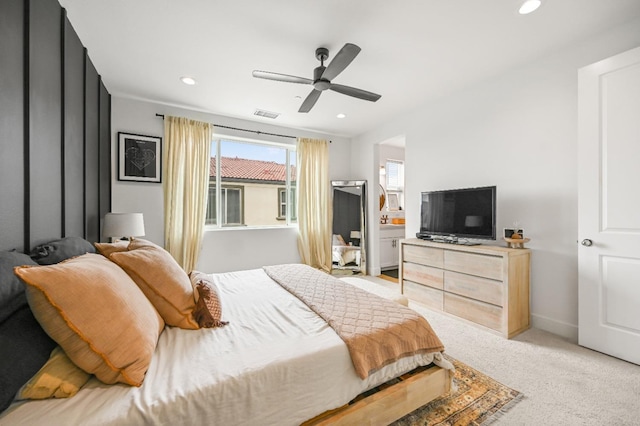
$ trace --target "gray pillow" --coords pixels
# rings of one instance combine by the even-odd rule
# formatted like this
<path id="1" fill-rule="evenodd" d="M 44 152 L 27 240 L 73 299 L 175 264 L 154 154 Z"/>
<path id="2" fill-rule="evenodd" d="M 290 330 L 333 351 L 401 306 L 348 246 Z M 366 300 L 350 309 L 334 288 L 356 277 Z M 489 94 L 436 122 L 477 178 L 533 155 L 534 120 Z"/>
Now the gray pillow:
<path id="1" fill-rule="evenodd" d="M 38 246 L 33 249 L 30 254 L 31 258 L 41 265 L 50 265 L 55 264 L 67 259 L 89 253 L 95 253 L 96 251 L 93 245 L 89 242 L 79 237 L 67 237 L 62 239 L 53 241 Z"/>
<path id="2" fill-rule="evenodd" d="M 0 251 L 0 323 L 4 322 L 13 313 L 23 306 L 27 305 L 27 301 L 25 295 L 25 287 L 21 280 L 14 274 L 14 267 L 24 265 L 38 265 L 28 255 L 13 251 L 9 252 L 5 251 Z"/>
<path id="3" fill-rule="evenodd" d="M 19 389 L 40 370 L 49 358 L 51 351 L 55 348 L 56 344 L 45 332 L 34 317 L 29 306 L 23 306 L 0 324 L 0 384 L 0 413 L 10 405 Z"/>

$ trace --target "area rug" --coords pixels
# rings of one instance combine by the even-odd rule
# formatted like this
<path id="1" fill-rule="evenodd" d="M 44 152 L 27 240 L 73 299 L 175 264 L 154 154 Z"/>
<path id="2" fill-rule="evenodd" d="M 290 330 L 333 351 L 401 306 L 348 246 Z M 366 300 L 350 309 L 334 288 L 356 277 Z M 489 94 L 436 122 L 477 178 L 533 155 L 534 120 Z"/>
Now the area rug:
<path id="1" fill-rule="evenodd" d="M 432 426 L 436 425 L 445 426 L 486 425 L 491 423 L 523 398 L 523 394 L 506 386 L 479 372 L 465 364 L 450 357 L 446 357 L 455 365 L 454 383 L 457 389 L 442 397 L 436 399 L 391 424 L 395 426 Z"/>

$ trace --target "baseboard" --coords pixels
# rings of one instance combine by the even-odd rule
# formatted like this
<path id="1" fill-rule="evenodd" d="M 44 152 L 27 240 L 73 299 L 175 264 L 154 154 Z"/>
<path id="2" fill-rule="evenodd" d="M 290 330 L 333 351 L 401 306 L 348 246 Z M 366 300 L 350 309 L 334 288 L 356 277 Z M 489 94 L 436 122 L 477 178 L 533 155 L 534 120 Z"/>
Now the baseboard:
<path id="1" fill-rule="evenodd" d="M 532 327 L 547 331 L 565 338 L 572 343 L 578 343 L 578 326 L 546 317 L 540 315 L 532 314 L 531 317 Z"/>

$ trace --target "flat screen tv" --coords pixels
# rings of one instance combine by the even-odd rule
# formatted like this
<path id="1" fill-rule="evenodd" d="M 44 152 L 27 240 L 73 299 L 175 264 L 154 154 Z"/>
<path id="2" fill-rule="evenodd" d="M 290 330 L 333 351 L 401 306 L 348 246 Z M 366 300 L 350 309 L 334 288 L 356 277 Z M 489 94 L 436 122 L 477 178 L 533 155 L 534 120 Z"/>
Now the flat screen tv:
<path id="1" fill-rule="evenodd" d="M 417 235 L 418 238 L 428 239 L 440 237 L 446 237 L 452 242 L 456 242 L 459 238 L 468 239 L 479 239 L 496 240 L 496 186 L 421 192 L 421 221 L 420 231 Z"/>

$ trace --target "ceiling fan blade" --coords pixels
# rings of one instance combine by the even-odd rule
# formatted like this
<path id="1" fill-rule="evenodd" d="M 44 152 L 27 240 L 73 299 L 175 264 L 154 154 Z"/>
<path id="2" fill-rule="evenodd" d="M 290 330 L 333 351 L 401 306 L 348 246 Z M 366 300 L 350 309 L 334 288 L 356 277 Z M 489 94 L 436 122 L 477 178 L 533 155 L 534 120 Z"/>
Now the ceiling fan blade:
<path id="1" fill-rule="evenodd" d="M 301 113 L 306 113 L 310 111 L 317 101 L 322 91 L 321 91 L 314 89 L 311 92 L 304 101 L 301 106 L 298 112 Z"/>
<path id="2" fill-rule="evenodd" d="M 330 81 L 342 72 L 353 60 L 357 56 L 362 49 L 355 44 L 347 43 L 343 47 L 336 55 L 323 73 L 322 78 Z"/>
<path id="3" fill-rule="evenodd" d="M 329 89 L 337 92 L 343 94 L 357 98 L 374 102 L 381 98 L 381 95 L 371 92 L 347 86 L 336 84 L 331 84 Z"/>
<path id="4" fill-rule="evenodd" d="M 252 73 L 253 77 L 271 80 L 277 81 L 294 83 L 303 84 L 312 84 L 313 80 L 301 77 L 294 76 L 277 73 L 270 72 L 266 71 L 254 70 Z"/>

